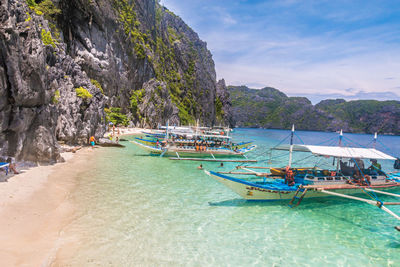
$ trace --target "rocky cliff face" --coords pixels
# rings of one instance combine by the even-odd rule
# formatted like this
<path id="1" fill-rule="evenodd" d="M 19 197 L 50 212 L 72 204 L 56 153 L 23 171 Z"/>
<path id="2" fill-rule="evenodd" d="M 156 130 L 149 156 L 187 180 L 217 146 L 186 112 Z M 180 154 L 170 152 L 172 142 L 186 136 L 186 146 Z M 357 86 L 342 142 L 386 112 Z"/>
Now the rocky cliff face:
<path id="1" fill-rule="evenodd" d="M 98 137 L 104 134 L 107 115 L 104 111 L 115 110 L 134 124 L 153 127 L 159 123 L 163 124 L 169 119 L 171 124 L 181 124 L 194 123 L 197 118 L 203 123 L 209 125 L 216 122 L 217 88 L 214 63 L 204 41 L 178 17 L 152 0 L 95 0 L 27 0 L 2 0 L 0 10 L 0 155 L 8 155 L 27 160 L 46 162 L 60 160 L 58 141 L 69 143 L 86 143 L 89 136 L 94 135 Z M 229 116 L 223 116 L 223 120 L 230 121 Z"/>
<path id="2" fill-rule="evenodd" d="M 197 34 L 178 17 L 152 0 L 120 1 L 109 1 L 60 0 L 60 4 L 62 12 L 59 19 L 66 44 L 70 53 L 90 78 L 97 80 L 101 85 L 109 99 L 106 104 L 107 107 L 120 107 L 135 124 L 152 127 L 160 123 L 165 124 L 168 118 L 172 124 L 184 124 L 193 123 L 198 119 L 205 124 L 210 125 L 215 123 L 216 77 L 214 64 L 211 54 L 207 49 L 206 43 L 200 40 Z M 168 96 L 157 93 L 167 90 L 170 101 L 164 105 L 160 105 L 157 98 Z M 162 86 L 163 90 L 157 90 L 153 85 Z M 154 117 L 154 112 L 164 115 Z M 152 78 L 160 83 L 149 82 Z M 137 98 L 145 94 L 146 98 Z"/>
<path id="3" fill-rule="evenodd" d="M 259 127 L 285 129 L 290 129 L 292 124 L 295 124 L 297 129 L 302 130 L 335 131 L 342 129 L 347 132 L 364 133 L 369 133 L 400 134 L 400 102 L 396 101 L 381 101 L 367 100 L 351 101 L 347 102 L 342 99 L 320 101 L 317 105 L 313 105 L 307 98 L 301 97 L 288 97 L 283 93 L 276 89 L 267 87 L 259 90 L 254 89 L 250 89 L 245 86 L 229 86 L 231 97 L 233 114 L 238 126 L 247 127 Z"/>
<path id="4" fill-rule="evenodd" d="M 90 135 L 102 132 L 104 116 L 103 107 L 106 99 L 90 81 L 86 74 L 74 60 L 66 54 L 64 45 L 56 44 L 46 37 L 50 31 L 47 21 L 42 16 L 34 15 L 25 2 L 4 0 L 0 7 L 0 97 L 0 154 L 12 156 L 26 160 L 48 162 L 60 160 L 57 138 L 70 142 L 85 142 Z M 84 87 L 92 97 L 85 99 L 78 97 L 75 88 Z"/>
<path id="5" fill-rule="evenodd" d="M 236 126 L 235 125 L 234 117 L 232 109 L 231 97 L 229 92 L 226 86 L 225 81 L 226 80 L 222 79 L 217 82 L 217 89 L 216 94 L 217 92 L 216 107 L 217 121 L 220 125 L 224 125 L 232 127 Z"/>

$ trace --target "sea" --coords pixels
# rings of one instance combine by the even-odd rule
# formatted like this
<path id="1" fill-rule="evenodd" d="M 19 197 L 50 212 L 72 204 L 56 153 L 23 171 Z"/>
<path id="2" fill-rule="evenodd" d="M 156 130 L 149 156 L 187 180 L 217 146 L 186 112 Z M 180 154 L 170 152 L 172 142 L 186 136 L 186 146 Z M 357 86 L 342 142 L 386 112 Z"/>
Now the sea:
<path id="1" fill-rule="evenodd" d="M 195 161 L 177 161 L 150 155 L 144 150 L 129 142 L 122 142 L 126 148 L 101 148 L 90 167 L 79 174 L 77 187 L 70 197 L 77 209 L 72 223 L 65 228 L 61 237 L 66 242 L 73 239 L 74 254 L 61 262 L 67 266 L 400 266 L 400 233 L 393 228 L 400 222 L 378 208 L 364 203 L 333 197 L 306 199 L 296 208 L 290 208 L 287 202 L 247 201 L 196 168 L 201 164 Z M 254 141 L 258 148 L 248 154 L 248 158 L 260 160 L 256 165 L 271 166 L 286 166 L 288 159 L 287 152 L 269 150 L 279 144 L 289 144 L 290 131 L 282 130 L 236 128 L 232 134 L 234 141 Z M 375 144 L 372 135 L 343 133 L 342 145 L 374 147 L 393 156 L 400 156 L 400 136 L 379 136 Z M 296 131 L 294 138 L 295 144 L 335 145 L 339 144 L 339 133 Z M 334 165 L 333 159 L 319 158 L 306 153 L 295 153 L 293 161 L 294 166 Z M 229 171 L 242 163 L 227 163 L 201 162 L 206 170 Z M 380 161 L 384 170 L 393 171 L 393 161 Z M 400 214 L 400 206 L 389 206 L 391 210 Z M 393 197 L 380 197 L 386 201 L 395 201 Z M 128 135 L 125 139 L 134 139 Z M 365 161 L 366 167 L 371 162 Z M 62 244 L 58 250 L 63 251 Z"/>

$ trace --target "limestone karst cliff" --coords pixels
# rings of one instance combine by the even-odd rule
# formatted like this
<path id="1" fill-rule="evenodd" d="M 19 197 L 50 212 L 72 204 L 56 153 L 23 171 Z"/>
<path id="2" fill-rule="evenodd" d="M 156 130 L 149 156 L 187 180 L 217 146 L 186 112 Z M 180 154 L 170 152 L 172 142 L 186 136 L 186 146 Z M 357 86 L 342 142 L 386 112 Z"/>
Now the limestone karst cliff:
<path id="1" fill-rule="evenodd" d="M 58 140 L 73 144 L 86 142 L 90 135 L 101 136 L 104 132 L 107 121 L 115 117 L 123 119 L 120 123 L 153 127 L 159 123 L 163 124 L 169 119 L 172 124 L 183 124 L 194 123 L 198 118 L 203 124 L 232 123 L 231 114 L 228 110 L 229 100 L 223 91 L 225 87 L 217 91 L 216 75 L 211 53 L 195 32 L 177 16 L 153 0 L 26 0 L 1 0 L 0 12 L 0 155 L 8 155 L 27 160 L 46 162 L 59 160 Z"/>

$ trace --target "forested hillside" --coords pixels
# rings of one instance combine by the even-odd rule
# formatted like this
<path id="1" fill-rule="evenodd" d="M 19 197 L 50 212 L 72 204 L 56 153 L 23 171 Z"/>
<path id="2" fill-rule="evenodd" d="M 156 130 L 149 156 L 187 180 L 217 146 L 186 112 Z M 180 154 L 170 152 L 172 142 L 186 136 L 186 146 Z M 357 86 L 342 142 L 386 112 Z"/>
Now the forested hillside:
<path id="1" fill-rule="evenodd" d="M 331 131 L 336 131 L 342 129 L 347 132 L 366 133 L 371 133 L 400 134 L 400 101 L 384 101 L 368 100 L 346 101 L 342 99 L 330 100 L 326 100 L 314 105 L 305 97 L 289 97 L 275 88 L 251 89 L 245 86 L 228 86 L 231 97 L 232 109 L 236 126 L 247 127 L 262 127 L 267 128 L 290 129 L 291 125 L 295 124 L 297 129 L 306 130 Z"/>

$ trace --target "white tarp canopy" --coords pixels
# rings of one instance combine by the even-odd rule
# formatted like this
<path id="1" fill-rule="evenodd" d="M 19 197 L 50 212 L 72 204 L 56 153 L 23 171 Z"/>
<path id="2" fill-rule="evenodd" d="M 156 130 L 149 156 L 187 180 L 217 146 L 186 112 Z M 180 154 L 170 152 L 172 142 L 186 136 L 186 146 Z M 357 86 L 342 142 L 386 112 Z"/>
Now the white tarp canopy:
<path id="1" fill-rule="evenodd" d="M 315 155 L 324 156 L 328 156 L 340 158 L 353 158 L 368 159 L 391 160 L 395 160 L 397 159 L 380 151 L 372 148 L 361 148 L 349 147 L 327 146 L 305 145 L 293 145 L 293 151 L 307 152 L 311 152 Z M 289 150 L 291 145 L 281 145 L 273 149 L 280 150 Z"/>

